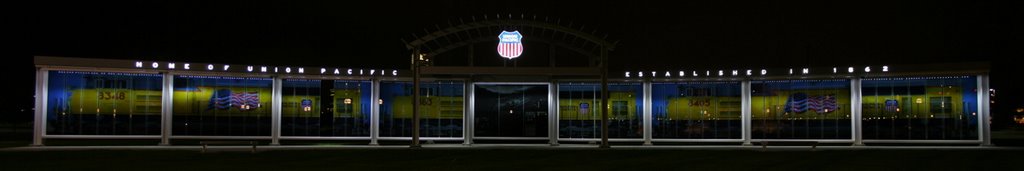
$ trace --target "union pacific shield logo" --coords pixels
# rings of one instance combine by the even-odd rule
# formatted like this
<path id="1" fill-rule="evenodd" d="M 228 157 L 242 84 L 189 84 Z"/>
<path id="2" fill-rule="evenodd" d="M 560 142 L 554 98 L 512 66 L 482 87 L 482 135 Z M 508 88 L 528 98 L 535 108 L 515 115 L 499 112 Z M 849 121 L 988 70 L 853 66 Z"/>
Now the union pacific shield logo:
<path id="1" fill-rule="evenodd" d="M 500 56 L 506 58 L 512 59 L 518 57 L 522 54 L 523 50 L 523 46 L 521 41 L 523 37 L 518 31 L 514 31 L 510 32 L 506 31 L 502 31 L 498 36 L 499 40 L 497 50 Z"/>

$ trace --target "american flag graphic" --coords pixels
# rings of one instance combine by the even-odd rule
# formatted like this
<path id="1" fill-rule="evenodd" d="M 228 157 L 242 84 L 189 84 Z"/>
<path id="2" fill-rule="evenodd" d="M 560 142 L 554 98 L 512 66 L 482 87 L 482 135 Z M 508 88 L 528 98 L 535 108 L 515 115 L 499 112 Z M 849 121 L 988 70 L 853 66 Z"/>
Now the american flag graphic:
<path id="1" fill-rule="evenodd" d="M 796 94 L 791 94 L 788 98 L 785 107 L 785 111 L 788 112 L 801 113 L 807 110 L 808 106 L 807 103 L 808 99 L 808 95 L 805 93 L 794 93 Z"/>
<path id="2" fill-rule="evenodd" d="M 223 110 L 233 108 L 231 107 L 237 108 L 242 111 L 252 110 L 260 107 L 259 101 L 259 97 L 258 92 L 248 92 L 232 93 L 232 91 L 227 89 L 221 89 L 214 92 L 211 97 L 208 106 L 207 110 L 215 109 L 219 109 Z"/>
<path id="3" fill-rule="evenodd" d="M 824 95 L 822 96 L 816 96 L 816 101 L 815 108 L 812 108 L 818 113 L 828 113 L 836 111 L 838 109 L 837 100 L 834 95 Z"/>
<path id="4" fill-rule="evenodd" d="M 830 113 L 835 111 L 838 109 L 837 100 L 834 95 L 830 95 L 810 96 L 805 93 L 797 93 L 790 95 L 785 106 L 785 111 L 788 112 L 800 113 L 812 110 L 818 113 Z"/>
<path id="5" fill-rule="evenodd" d="M 524 37 L 517 31 L 513 31 L 511 32 L 507 31 L 503 31 L 498 35 L 499 41 L 497 48 L 499 55 L 505 58 L 509 58 L 509 59 L 518 57 L 522 54 L 523 50 L 523 46 L 521 40 Z"/>

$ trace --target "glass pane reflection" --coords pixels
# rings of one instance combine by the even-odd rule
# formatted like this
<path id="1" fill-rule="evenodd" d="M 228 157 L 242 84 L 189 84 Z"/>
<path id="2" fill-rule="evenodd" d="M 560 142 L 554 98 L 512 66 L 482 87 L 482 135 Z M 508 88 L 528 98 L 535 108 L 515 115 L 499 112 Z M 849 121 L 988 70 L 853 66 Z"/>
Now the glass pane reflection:
<path id="1" fill-rule="evenodd" d="M 546 137 L 548 129 L 548 85 L 485 85 L 479 84 L 474 87 L 475 109 L 475 136 L 482 137 Z"/>
<path id="2" fill-rule="evenodd" d="M 420 124 L 420 137 L 462 137 L 463 130 L 464 86 L 463 81 L 435 81 L 421 83 L 420 88 Z M 413 124 L 412 115 L 412 108 L 413 102 L 412 97 L 414 85 L 410 82 L 381 82 L 380 98 L 377 102 L 380 107 L 380 137 L 411 137 Z"/>
<path id="3" fill-rule="evenodd" d="M 271 100 L 272 78 L 264 78 L 224 77 L 214 76 L 174 76 L 173 105 L 173 135 L 233 136 L 271 136 Z"/>
<path id="4" fill-rule="evenodd" d="M 601 108 L 601 83 L 587 82 L 580 83 L 568 82 L 559 84 L 558 90 L 559 120 L 559 138 L 601 138 L 600 122 L 602 113 Z M 609 83 L 609 100 L 611 111 L 609 111 L 609 138 L 638 138 L 642 137 L 643 88 L 641 83 Z"/>
<path id="5" fill-rule="evenodd" d="M 49 71 L 48 84 L 46 133 L 50 135 L 159 135 L 161 129 L 162 75 L 154 74 L 114 73 L 61 71 Z"/>
<path id="6" fill-rule="evenodd" d="M 371 97 L 371 82 L 365 81 L 319 80 L 284 80 L 282 84 L 282 136 L 369 136 L 371 105 L 375 104 Z"/>
<path id="7" fill-rule="evenodd" d="M 850 82 L 846 80 L 780 80 L 778 81 L 755 81 L 751 82 L 752 96 L 752 139 L 851 139 L 850 94 Z"/>
<path id="8" fill-rule="evenodd" d="M 652 118 L 653 138 L 680 139 L 740 139 L 742 134 L 740 82 L 680 82 L 678 83 L 652 83 Z"/>
<path id="9" fill-rule="evenodd" d="M 867 79 L 862 82 L 863 134 L 865 139 L 934 140 L 966 140 L 977 139 L 977 77 L 967 76 L 957 77 L 939 77 L 889 78 Z"/>

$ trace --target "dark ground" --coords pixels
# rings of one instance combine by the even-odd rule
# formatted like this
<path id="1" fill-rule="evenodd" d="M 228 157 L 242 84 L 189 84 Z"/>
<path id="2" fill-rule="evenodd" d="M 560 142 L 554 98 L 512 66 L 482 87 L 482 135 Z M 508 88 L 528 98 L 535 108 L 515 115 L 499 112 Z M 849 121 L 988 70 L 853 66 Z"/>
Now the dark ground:
<path id="1" fill-rule="evenodd" d="M 230 150 L 218 149 L 205 153 L 194 150 L 88 150 L 10 151 L 1 148 L 26 146 L 31 138 L 20 130 L 18 134 L 5 134 L 0 144 L 0 170 L 227 170 L 488 170 L 705 170 L 931 170 L 1017 170 L 1024 161 L 1023 139 L 1020 132 L 994 132 L 997 138 L 993 140 L 998 147 L 1014 147 L 1018 149 L 850 149 L 844 150 L 770 149 L 766 151 L 746 149 L 715 150 L 673 149 L 620 149 L 563 148 L 555 149 L 533 148 L 431 148 L 417 149 L 401 148 L 367 149 L 277 150 L 252 153 L 246 150 Z M 122 140 L 47 140 L 47 146 L 92 146 L 96 145 L 149 146 L 156 144 L 153 140 L 136 141 Z M 179 145 L 196 144 L 189 141 L 175 141 Z M 365 142 L 352 142 L 352 144 L 365 144 Z"/>
<path id="2" fill-rule="evenodd" d="M 524 150 L 504 149 L 348 149 L 342 150 L 271 151 L 252 153 L 240 151 L 226 151 L 202 153 L 195 151 L 52 151 L 26 152 L 0 152 L 0 164 L 8 170 L 140 170 L 239 170 L 638 170 L 794 170 L 967 170 L 1015 170 L 1021 164 L 1021 150 L 850 150 L 828 151 L 791 150 L 773 151 L 741 150 L 632 150 L 560 149 L 556 150 L 528 149 Z"/>

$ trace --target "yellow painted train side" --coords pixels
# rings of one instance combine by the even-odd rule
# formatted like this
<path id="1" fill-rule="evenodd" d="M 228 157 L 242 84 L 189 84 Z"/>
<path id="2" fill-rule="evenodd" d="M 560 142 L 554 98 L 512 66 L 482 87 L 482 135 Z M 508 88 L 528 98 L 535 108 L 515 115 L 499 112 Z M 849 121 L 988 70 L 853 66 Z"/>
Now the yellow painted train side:
<path id="1" fill-rule="evenodd" d="M 665 118 L 661 119 L 680 120 L 739 120 L 741 116 L 741 97 L 682 97 L 680 98 L 676 98 L 668 99 L 667 113 Z"/>
<path id="2" fill-rule="evenodd" d="M 960 87 L 926 87 L 926 94 L 904 95 L 866 95 L 862 97 L 865 117 L 889 117 L 895 114 L 905 114 L 901 117 L 955 118 L 964 116 L 963 91 Z M 95 89 L 78 89 L 72 91 L 68 99 L 63 103 L 68 107 L 59 107 L 58 114 L 111 114 L 160 115 L 161 92 L 157 90 Z M 249 116 L 255 114 L 269 115 L 271 95 L 270 88 L 226 88 L 236 92 L 257 92 L 260 106 L 246 112 L 233 108 L 229 110 L 206 110 L 215 87 L 198 87 L 193 90 L 177 90 L 173 92 L 174 114 L 188 116 L 214 112 L 219 116 Z M 836 98 L 839 109 L 836 113 L 820 114 L 815 112 L 785 113 L 784 107 L 788 96 L 798 91 L 778 91 L 774 96 L 752 96 L 751 103 L 754 118 L 775 118 L 782 116 L 789 118 L 849 119 L 850 94 L 845 91 L 819 90 L 801 90 L 811 96 L 832 95 Z M 666 117 L 676 120 L 698 120 L 715 117 L 719 120 L 732 120 L 739 119 L 739 97 L 686 97 L 669 99 Z M 463 114 L 463 97 L 430 96 L 420 102 L 424 112 L 422 118 L 449 119 L 461 119 Z M 600 100 L 559 98 L 559 120 L 600 120 Z M 335 89 L 335 104 L 335 117 L 366 117 L 361 114 L 362 101 L 359 90 Z M 318 110 L 302 111 L 300 104 L 303 98 L 312 100 L 314 106 L 319 105 L 319 96 L 301 96 L 287 95 L 282 97 L 284 102 L 282 108 L 284 117 L 319 117 Z M 616 115 L 611 112 L 610 118 L 630 120 L 637 116 L 635 95 L 631 92 L 611 92 L 609 102 L 626 102 L 624 114 Z M 395 118 L 411 118 L 411 96 L 395 97 L 393 108 Z M 948 103 L 948 113 L 933 113 L 931 103 L 935 98 Z M 877 109 L 884 106 L 886 100 L 896 100 L 899 104 L 899 110 L 878 112 Z M 586 114 L 580 111 L 580 103 L 586 103 L 590 106 Z M 351 99 L 350 105 L 344 105 L 344 99 Z M 940 107 L 947 107 L 945 103 Z"/>
<path id="3" fill-rule="evenodd" d="M 462 119 L 464 106 L 463 103 L 463 97 L 437 96 L 430 96 L 428 97 L 421 97 L 420 104 L 421 114 L 420 118 L 425 119 Z M 412 118 L 412 96 L 400 96 L 395 98 L 391 107 L 394 118 Z"/>
<path id="4" fill-rule="evenodd" d="M 890 95 L 868 96 L 863 96 L 862 101 L 863 113 L 865 118 L 876 117 L 885 117 L 890 118 L 900 114 L 899 118 L 959 118 L 968 115 L 962 112 L 964 108 L 963 99 L 963 89 L 958 87 L 948 87 L 933 86 L 925 88 L 925 94 L 909 95 Z M 896 100 L 898 108 L 894 110 L 886 110 L 885 107 L 886 100 Z M 931 102 L 939 103 L 940 108 L 946 107 L 949 112 L 932 112 Z"/>
<path id="5" fill-rule="evenodd" d="M 160 91 L 138 90 L 114 89 L 80 89 L 72 90 L 70 96 L 66 101 L 61 103 L 67 104 L 67 108 L 62 108 L 56 112 L 63 115 L 72 114 L 110 114 L 115 115 L 120 114 L 124 115 L 128 114 L 135 115 L 160 115 L 162 95 Z"/>
<path id="6" fill-rule="evenodd" d="M 601 99 L 579 98 L 565 98 L 559 97 L 559 120 L 601 120 Z M 613 109 L 609 113 L 609 120 L 632 120 L 637 119 L 637 104 L 634 92 L 628 91 L 626 92 L 609 92 L 610 95 L 608 101 L 613 105 L 608 107 Z M 616 106 L 615 103 L 625 103 L 625 106 Z M 585 105 L 588 107 L 581 109 L 581 105 Z"/>
<path id="7" fill-rule="evenodd" d="M 825 119 L 849 119 L 851 98 L 848 89 L 825 89 L 821 90 L 792 90 L 776 91 L 774 96 L 752 96 L 751 101 L 752 116 L 754 119 L 783 118 Z M 818 113 L 814 111 L 806 111 L 798 113 L 785 111 L 786 103 L 791 94 L 806 93 L 809 97 L 818 96 L 833 96 L 836 100 L 837 110 L 823 113 Z"/>
<path id="8" fill-rule="evenodd" d="M 192 90 L 175 90 L 173 93 L 173 113 L 177 116 L 198 116 L 201 114 L 207 115 L 214 114 L 218 116 L 230 117 L 237 116 L 269 116 L 270 112 L 271 98 L 271 88 L 232 87 L 228 88 L 224 87 L 213 87 L 199 86 Z M 210 98 L 215 91 L 220 89 L 227 89 L 237 93 L 241 92 L 256 93 L 259 97 L 258 105 L 249 109 L 244 111 L 240 110 L 236 107 L 227 110 L 217 109 L 208 109 Z"/>
<path id="9" fill-rule="evenodd" d="M 318 95 L 310 95 L 306 96 L 300 95 L 284 95 L 282 98 L 282 117 L 310 117 L 319 118 L 321 97 Z M 361 118 L 365 116 L 361 112 L 362 107 L 361 90 L 343 89 L 333 89 L 334 95 L 333 116 L 337 118 Z M 304 109 L 300 102 L 307 99 L 310 100 L 312 104 L 309 109 Z M 346 98 L 349 101 L 346 103 Z"/>

